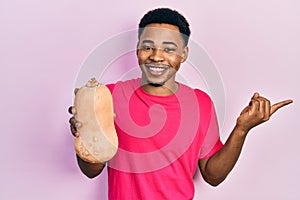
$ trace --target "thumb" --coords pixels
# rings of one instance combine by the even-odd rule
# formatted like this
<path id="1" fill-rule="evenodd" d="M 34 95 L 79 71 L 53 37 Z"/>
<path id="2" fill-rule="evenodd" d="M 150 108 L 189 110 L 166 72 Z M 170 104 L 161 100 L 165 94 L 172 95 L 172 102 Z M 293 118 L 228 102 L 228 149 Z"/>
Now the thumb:
<path id="1" fill-rule="evenodd" d="M 284 100 L 286 101 L 282 101 L 277 103 L 273 105 L 272 105 L 271 109 L 270 114 L 271 115 L 277 111 L 279 109 L 293 102 L 293 100 Z"/>
<path id="2" fill-rule="evenodd" d="M 78 92 L 79 88 L 75 88 L 74 91 L 75 96 L 77 92 Z"/>

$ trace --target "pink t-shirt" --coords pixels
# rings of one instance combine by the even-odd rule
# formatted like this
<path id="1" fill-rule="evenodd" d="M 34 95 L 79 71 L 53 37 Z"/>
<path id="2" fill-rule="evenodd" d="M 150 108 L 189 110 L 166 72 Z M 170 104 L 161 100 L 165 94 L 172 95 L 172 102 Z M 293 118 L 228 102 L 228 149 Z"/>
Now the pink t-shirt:
<path id="1" fill-rule="evenodd" d="M 117 153 L 114 157 L 108 164 L 108 184 L 109 190 L 108 195 L 110 200 L 164 200 L 168 199 L 182 200 L 193 199 L 194 193 L 193 177 L 198 165 L 198 160 L 210 157 L 220 149 L 223 145 L 220 140 L 217 119 L 213 104 L 208 95 L 197 89 L 192 89 L 182 84 L 179 84 L 179 89 L 175 94 L 168 96 L 157 96 L 146 93 L 140 86 L 140 79 L 133 79 L 131 80 L 107 85 L 113 95 L 114 111 L 116 113 L 115 124 L 119 141 L 119 148 Z"/>

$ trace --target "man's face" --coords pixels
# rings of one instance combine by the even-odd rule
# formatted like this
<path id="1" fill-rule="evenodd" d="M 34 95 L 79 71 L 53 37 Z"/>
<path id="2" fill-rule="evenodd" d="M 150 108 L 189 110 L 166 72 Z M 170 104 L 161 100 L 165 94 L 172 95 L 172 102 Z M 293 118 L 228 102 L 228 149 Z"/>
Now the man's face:
<path id="1" fill-rule="evenodd" d="M 188 48 L 184 45 L 184 41 L 182 37 L 178 27 L 173 25 L 167 24 L 148 24 L 144 29 L 141 35 L 137 48 L 137 53 L 138 61 L 142 71 L 142 79 L 150 84 L 157 85 L 164 85 L 168 86 L 175 83 L 175 75 L 177 71 L 180 67 L 180 64 L 186 60 L 188 52 Z"/>

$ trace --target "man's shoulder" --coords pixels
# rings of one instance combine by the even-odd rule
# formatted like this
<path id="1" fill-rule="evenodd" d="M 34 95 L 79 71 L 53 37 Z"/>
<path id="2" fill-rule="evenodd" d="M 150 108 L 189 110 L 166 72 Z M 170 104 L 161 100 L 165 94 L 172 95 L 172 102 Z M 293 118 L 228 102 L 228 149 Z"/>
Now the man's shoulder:
<path id="1" fill-rule="evenodd" d="M 112 83 L 106 84 L 106 88 L 107 86 L 108 88 L 111 92 L 117 87 L 122 87 L 120 88 L 125 87 L 125 88 L 127 87 L 131 87 L 135 88 L 135 87 L 139 86 L 140 82 L 140 78 L 132 78 L 134 79 L 125 80 L 121 80 L 114 83 Z"/>
<path id="2" fill-rule="evenodd" d="M 184 90 L 187 90 L 194 91 L 194 92 L 196 95 L 198 99 L 198 100 L 204 102 L 202 101 L 210 102 L 212 101 L 210 96 L 204 91 L 198 88 L 193 88 L 189 86 L 182 83 L 180 83 L 180 87 Z"/>

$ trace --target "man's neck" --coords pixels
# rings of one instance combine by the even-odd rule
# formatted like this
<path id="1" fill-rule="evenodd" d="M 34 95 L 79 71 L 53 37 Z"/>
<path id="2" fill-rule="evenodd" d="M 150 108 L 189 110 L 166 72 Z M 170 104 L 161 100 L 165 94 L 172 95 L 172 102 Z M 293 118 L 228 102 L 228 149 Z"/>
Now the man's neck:
<path id="1" fill-rule="evenodd" d="M 166 85 L 167 84 L 162 85 L 158 85 L 150 84 L 149 83 L 145 84 L 142 83 L 142 87 L 144 91 L 150 94 L 158 96 L 168 96 L 172 95 L 178 91 L 178 83 L 174 82 L 174 84 L 170 84 Z"/>

